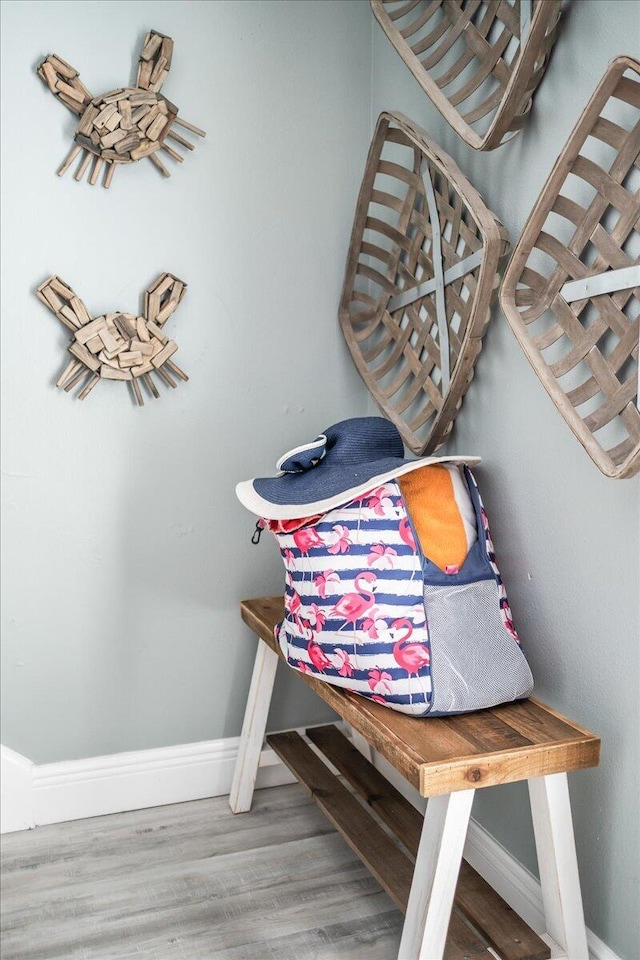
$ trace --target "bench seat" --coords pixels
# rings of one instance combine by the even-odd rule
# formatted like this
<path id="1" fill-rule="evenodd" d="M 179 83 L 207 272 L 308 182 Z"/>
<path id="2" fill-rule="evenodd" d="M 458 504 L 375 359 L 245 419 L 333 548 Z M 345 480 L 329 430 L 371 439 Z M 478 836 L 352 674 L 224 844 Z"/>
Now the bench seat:
<path id="1" fill-rule="evenodd" d="M 444 718 L 413 718 L 299 672 L 298 677 L 355 729 L 425 797 L 473 788 L 477 789 L 513 781 L 587 768 L 598 765 L 600 741 L 598 737 L 570 721 L 549 707 L 533 699 L 504 705 L 487 710 Z M 283 660 L 274 636 L 274 627 L 285 616 L 282 596 L 241 601 L 242 620 Z"/>

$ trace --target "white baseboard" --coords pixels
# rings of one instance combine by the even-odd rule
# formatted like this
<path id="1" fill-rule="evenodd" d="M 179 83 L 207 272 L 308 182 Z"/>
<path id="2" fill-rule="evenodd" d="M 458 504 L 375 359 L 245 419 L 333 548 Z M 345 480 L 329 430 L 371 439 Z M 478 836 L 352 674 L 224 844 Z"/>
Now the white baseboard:
<path id="1" fill-rule="evenodd" d="M 78 760 L 36 765 L 15 752 L 2 747 L 2 832 L 12 832 L 37 826 L 229 794 L 239 742 L 239 737 L 184 745 L 130 752 Z M 262 755 L 256 786 L 260 788 L 292 783 L 295 779 L 269 748 Z"/>
<path id="2" fill-rule="evenodd" d="M 21 755 L 2 746 L 2 832 L 22 830 L 35 826 L 229 794 L 240 738 L 227 739 L 40 765 L 35 765 Z M 471 820 L 464 857 L 533 929 L 540 932 L 545 928 L 540 882 L 478 823 Z M 269 748 L 264 748 L 256 785 L 260 788 L 294 782 L 294 778 Z M 376 755 L 376 765 L 417 809 L 425 810 L 425 800 L 383 759 Z M 591 960 L 619 960 L 615 953 L 588 929 L 587 936 Z"/>
<path id="3" fill-rule="evenodd" d="M 540 883 L 517 859 L 476 821 L 472 819 L 470 824 L 463 856 L 467 861 L 534 930 L 539 933 L 545 929 L 544 913 Z M 602 940 L 587 928 L 587 941 L 589 949 L 589 960 L 621 960 Z"/>
<path id="4" fill-rule="evenodd" d="M 35 826 L 33 802 L 33 763 L 20 754 L 4 746 L 0 746 L 0 833 L 6 833 L 29 829 Z"/>

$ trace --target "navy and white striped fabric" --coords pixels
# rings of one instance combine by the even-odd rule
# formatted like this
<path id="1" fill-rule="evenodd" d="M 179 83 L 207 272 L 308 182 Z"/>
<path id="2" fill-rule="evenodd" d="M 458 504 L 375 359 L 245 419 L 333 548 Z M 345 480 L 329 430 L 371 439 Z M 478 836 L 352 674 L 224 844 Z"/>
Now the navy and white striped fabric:
<path id="1" fill-rule="evenodd" d="M 429 712 L 431 697 L 431 652 L 425 614 L 423 572 L 411 524 L 398 483 L 394 479 L 338 509 L 331 510 L 319 520 L 292 532 L 276 534 L 286 568 L 285 618 L 277 631 L 278 640 L 289 665 L 408 714 L 423 715 Z"/>

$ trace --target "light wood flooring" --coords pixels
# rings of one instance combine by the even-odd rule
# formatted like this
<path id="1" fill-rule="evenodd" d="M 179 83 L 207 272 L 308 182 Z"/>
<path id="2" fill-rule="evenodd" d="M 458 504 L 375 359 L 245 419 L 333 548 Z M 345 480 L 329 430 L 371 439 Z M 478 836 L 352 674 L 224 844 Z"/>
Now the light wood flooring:
<path id="1" fill-rule="evenodd" d="M 124 960 L 129 957 L 156 960 L 388 960 L 398 954 L 402 915 L 300 787 L 295 784 L 256 791 L 252 812 L 233 816 L 224 797 L 42 827 L 2 837 L 2 960 Z"/>

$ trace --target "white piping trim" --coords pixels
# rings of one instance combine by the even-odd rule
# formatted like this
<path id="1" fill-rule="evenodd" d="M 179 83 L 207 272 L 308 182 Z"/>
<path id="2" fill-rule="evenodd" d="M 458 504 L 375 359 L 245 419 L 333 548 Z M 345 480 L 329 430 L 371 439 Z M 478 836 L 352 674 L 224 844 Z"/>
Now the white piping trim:
<path id="1" fill-rule="evenodd" d="M 281 520 L 298 519 L 302 516 L 311 516 L 331 510 L 344 504 L 392 479 L 402 476 L 420 467 L 443 463 L 462 464 L 474 466 L 480 463 L 480 458 L 471 456 L 451 456 L 447 457 L 429 457 L 409 462 L 368 479 L 362 483 L 323 500 L 301 504 L 274 504 L 260 496 L 253 486 L 254 480 L 243 481 L 237 484 L 235 489 L 236 495 L 240 501 L 249 511 L 262 518 L 273 520 Z"/>
<path id="2" fill-rule="evenodd" d="M 316 448 L 323 444 L 324 448 L 321 456 L 317 459 L 322 460 L 326 454 L 326 445 L 327 439 L 324 434 L 320 434 L 313 442 L 306 443 L 291 449 L 280 457 L 276 464 L 276 470 L 286 473 L 291 471 L 283 471 L 282 464 L 292 457 L 299 454 Z"/>

